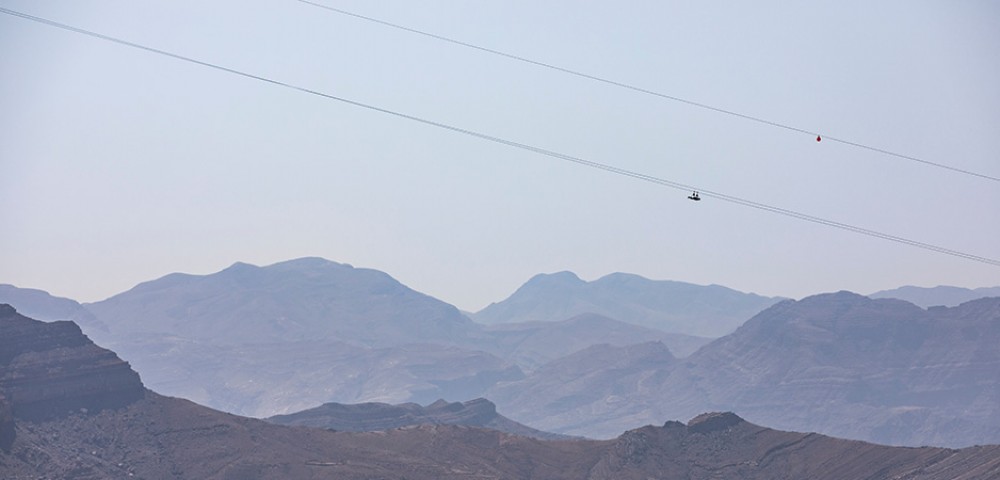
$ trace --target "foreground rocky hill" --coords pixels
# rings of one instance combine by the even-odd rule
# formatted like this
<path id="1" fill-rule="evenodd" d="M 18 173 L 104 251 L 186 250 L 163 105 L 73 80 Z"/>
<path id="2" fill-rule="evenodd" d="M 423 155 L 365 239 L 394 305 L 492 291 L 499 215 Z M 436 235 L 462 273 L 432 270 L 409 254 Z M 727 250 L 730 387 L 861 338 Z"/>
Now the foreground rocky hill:
<path id="1" fill-rule="evenodd" d="M 96 346 L 84 335 L 76 324 L 66 321 L 43 323 L 21 316 L 9 305 L 0 303 L 0 394 L 4 398 L 5 410 L 15 417 L 32 420 L 43 420 L 79 410 L 84 411 L 118 407 L 142 398 L 145 390 L 136 373 L 112 352 Z"/>
<path id="2" fill-rule="evenodd" d="M 808 434 L 776 431 L 750 424 L 733 414 L 705 414 L 685 424 L 674 422 L 632 430 L 610 441 L 574 440 L 544 441 L 471 426 L 425 425 L 379 432 L 335 432 L 322 429 L 282 426 L 214 411 L 185 400 L 160 396 L 143 388 L 138 376 L 112 353 L 94 345 L 71 323 L 42 323 L 23 317 L 4 304 L 0 309 L 0 339 L 17 339 L 0 343 L 0 470 L 1 478 L 146 479 L 375 479 L 597 479 L 687 478 L 691 480 L 805 478 L 822 480 L 904 478 L 913 480 L 992 479 L 1000 475 L 1000 446 L 961 449 L 887 447 Z"/>
<path id="3" fill-rule="evenodd" d="M 657 281 L 626 273 L 613 273 L 592 282 L 585 282 L 570 271 L 551 274 L 541 274 L 532 278 L 505 300 L 491 305 L 472 315 L 475 321 L 487 324 L 495 324 L 537 321 L 558 321 L 586 313 L 598 314 L 621 321 L 667 332 L 706 337 L 717 337 L 730 333 L 750 317 L 781 300 L 742 292 L 716 285 L 704 286 L 672 281 Z"/>
<path id="4" fill-rule="evenodd" d="M 845 291 L 783 302 L 755 316 L 733 334 L 714 341 L 681 361 L 672 362 L 642 354 L 649 346 L 604 347 L 602 355 L 616 362 L 588 361 L 588 354 L 551 363 L 520 380 L 499 385 L 486 394 L 511 418 L 547 431 L 605 438 L 617 435 L 621 425 L 654 422 L 661 418 L 688 418 L 706 409 L 734 411 L 751 420 L 787 429 L 801 429 L 889 444 L 966 446 L 1000 441 L 1000 299 L 982 299 L 951 308 L 923 309 L 899 300 L 874 300 Z"/>

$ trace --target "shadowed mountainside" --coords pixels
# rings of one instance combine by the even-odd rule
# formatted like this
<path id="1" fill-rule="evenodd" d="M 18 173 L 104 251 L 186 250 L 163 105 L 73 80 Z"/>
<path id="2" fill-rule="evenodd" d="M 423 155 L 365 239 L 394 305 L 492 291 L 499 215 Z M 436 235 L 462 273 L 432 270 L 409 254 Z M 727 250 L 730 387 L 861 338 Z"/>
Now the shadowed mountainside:
<path id="1" fill-rule="evenodd" d="M 566 439 L 571 437 L 539 431 L 513 421 L 497 413 L 495 405 L 490 401 L 481 398 L 464 402 L 450 402 L 439 400 L 426 406 L 413 403 L 394 405 L 379 403 L 348 404 L 328 403 L 318 407 L 290 414 L 271 417 L 265 420 L 277 424 L 315 427 L 343 431 L 377 431 L 417 425 L 461 425 L 487 428 L 512 434 L 541 439 Z"/>
<path id="2" fill-rule="evenodd" d="M 952 308 L 922 309 L 900 300 L 875 300 L 845 292 L 783 302 L 757 315 L 733 334 L 716 340 L 682 361 L 670 362 L 649 359 L 633 352 L 647 350 L 648 346 L 604 347 L 604 355 L 620 361 L 606 366 L 582 354 L 547 364 L 522 380 L 498 385 L 486 394 L 511 418 L 553 432 L 606 438 L 617 434 L 621 425 L 647 423 L 659 418 L 688 418 L 706 409 L 734 411 L 746 417 L 783 428 L 817 431 L 838 436 L 901 445 L 930 444 L 956 446 L 1000 442 L 1000 328 L 1000 299 L 983 299 Z"/>
<path id="3" fill-rule="evenodd" d="M 485 324 L 494 324 L 539 321 L 558 321 L 586 313 L 594 313 L 625 322 L 669 332 L 706 337 L 717 337 L 731 332 L 753 315 L 781 300 L 739 292 L 719 285 L 703 286 L 671 281 L 654 281 L 633 274 L 613 273 L 592 282 L 585 282 L 570 272 L 536 275 L 505 300 L 490 305 L 473 315 L 472 319 Z"/>
<path id="4" fill-rule="evenodd" d="M 903 300 L 924 308 L 935 306 L 956 306 L 969 301 L 989 297 L 1000 297 L 1000 287 L 986 287 L 971 289 L 949 286 L 926 287 L 904 286 L 896 289 L 880 291 L 867 295 L 871 298 L 893 298 Z"/>
<path id="5" fill-rule="evenodd" d="M 12 417 L 35 420 L 57 417 L 80 410 L 96 410 L 121 406 L 142 398 L 145 390 L 137 374 L 112 352 L 96 346 L 84 335 L 76 324 L 66 321 L 44 323 L 19 315 L 11 305 L 0 304 L 0 366 L 0 393 Z"/>

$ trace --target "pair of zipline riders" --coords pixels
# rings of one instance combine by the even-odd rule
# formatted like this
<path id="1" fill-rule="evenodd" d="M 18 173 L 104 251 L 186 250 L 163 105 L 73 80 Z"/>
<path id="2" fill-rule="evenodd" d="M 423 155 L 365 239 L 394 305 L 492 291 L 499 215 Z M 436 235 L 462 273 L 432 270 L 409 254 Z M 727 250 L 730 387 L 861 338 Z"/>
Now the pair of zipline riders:
<path id="1" fill-rule="evenodd" d="M 699 194 L 697 191 L 693 191 L 692 194 L 687 197 L 689 199 L 693 201 L 700 201 L 701 199 Z M 818 142 L 822 141 L 822 140 L 821 136 L 817 135 L 816 140 Z"/>

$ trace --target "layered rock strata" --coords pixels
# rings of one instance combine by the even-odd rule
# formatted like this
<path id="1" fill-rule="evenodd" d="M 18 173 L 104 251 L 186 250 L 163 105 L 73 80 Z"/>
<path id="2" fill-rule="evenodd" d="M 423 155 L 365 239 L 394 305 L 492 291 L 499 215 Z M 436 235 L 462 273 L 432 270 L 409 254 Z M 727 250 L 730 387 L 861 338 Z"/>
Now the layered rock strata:
<path id="1" fill-rule="evenodd" d="M 0 403 L 0 422 L 4 417 L 4 411 L 8 411 L 11 419 L 41 420 L 77 412 L 84 412 L 121 407 L 144 397 L 145 389 L 137 373 L 113 352 L 96 346 L 84 335 L 76 324 L 66 321 L 46 323 L 30 319 L 19 314 L 10 305 L 0 305 L 0 371 L 0 393 L 7 401 Z"/>

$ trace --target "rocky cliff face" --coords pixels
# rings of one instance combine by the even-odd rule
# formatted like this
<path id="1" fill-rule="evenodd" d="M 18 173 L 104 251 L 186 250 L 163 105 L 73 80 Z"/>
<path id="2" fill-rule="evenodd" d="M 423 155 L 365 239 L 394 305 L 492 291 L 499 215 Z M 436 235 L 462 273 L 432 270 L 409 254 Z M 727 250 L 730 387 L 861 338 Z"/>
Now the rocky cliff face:
<path id="1" fill-rule="evenodd" d="M 7 401 L 0 400 L 0 439 L 4 426 L 4 419 L 26 419 L 37 420 L 63 416 L 70 413 L 92 411 L 123 406 L 143 397 L 145 390 L 137 373 L 114 353 L 94 345 L 74 323 L 66 321 L 46 323 L 30 319 L 17 313 L 14 308 L 4 304 L 0 308 L 0 393 Z"/>

